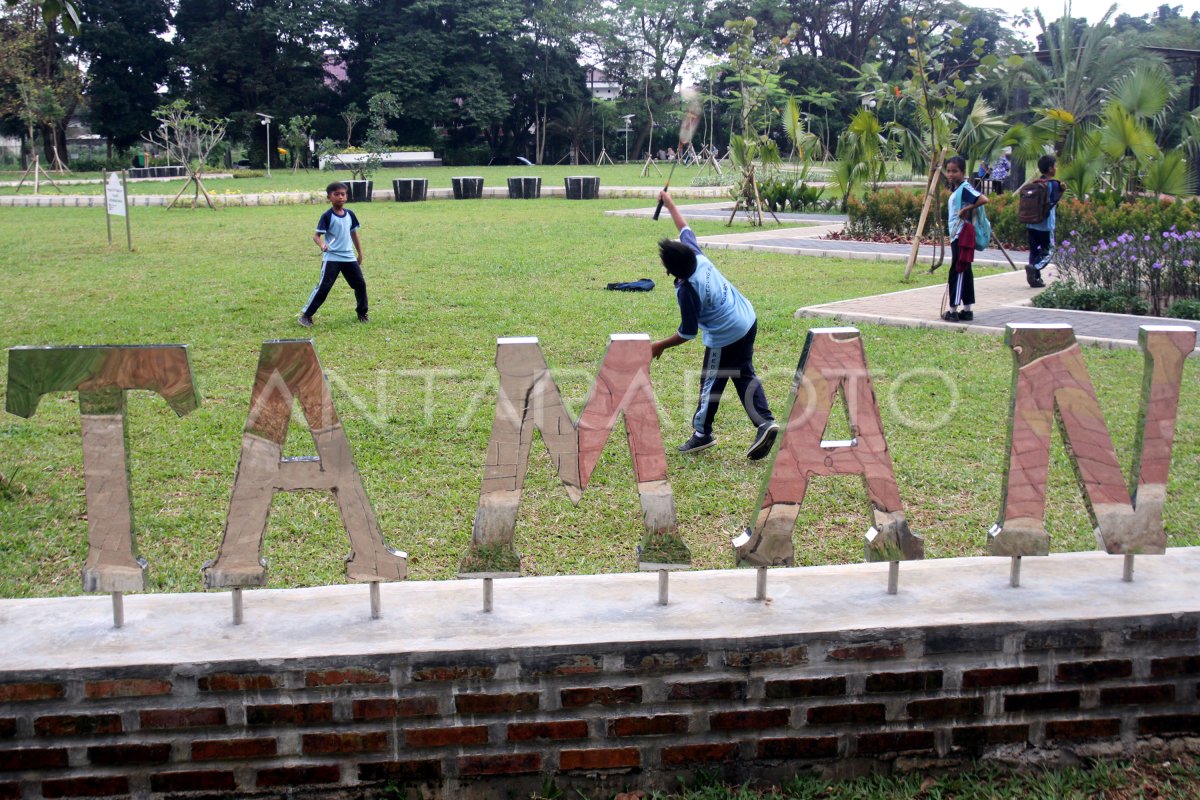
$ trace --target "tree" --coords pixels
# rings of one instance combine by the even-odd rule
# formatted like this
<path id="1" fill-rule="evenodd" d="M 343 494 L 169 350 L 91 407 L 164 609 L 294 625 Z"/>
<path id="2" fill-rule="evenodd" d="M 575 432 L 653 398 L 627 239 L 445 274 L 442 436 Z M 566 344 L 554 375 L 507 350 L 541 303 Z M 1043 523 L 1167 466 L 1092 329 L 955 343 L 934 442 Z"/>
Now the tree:
<path id="1" fill-rule="evenodd" d="M 173 46 L 162 37 L 170 30 L 170 4 L 165 0 L 84 0 L 85 19 L 75 48 L 88 65 L 88 80 L 84 95 L 88 123 L 93 131 L 107 140 L 109 158 L 115 148 L 124 149 L 139 141 L 142 133 L 156 126 L 154 110 L 162 101 L 157 89 L 166 82 L 170 74 Z"/>
<path id="2" fill-rule="evenodd" d="M 474 150 L 469 157 L 498 158 L 522 152 L 540 159 L 551 119 L 562 109 L 587 100 L 584 72 L 574 40 L 579 27 L 581 0 L 366 0 L 351 24 L 350 36 L 355 46 L 346 54 L 353 100 L 384 90 L 393 92 L 406 111 L 396 126 L 403 141 L 440 144 L 448 152 Z M 529 148 L 531 130 L 536 138 Z"/>
<path id="3" fill-rule="evenodd" d="M 1078 148 L 1074 136 L 1084 122 L 1098 117 L 1110 89 L 1145 56 L 1141 52 L 1129 47 L 1113 34 L 1107 23 L 1115 10 L 1114 4 L 1096 25 L 1088 26 L 1085 21 L 1071 18 L 1069 1 L 1063 17 L 1048 25 L 1039 10 L 1035 15 L 1042 32 L 1038 42 L 1046 53 L 1046 62 L 1028 61 L 1027 66 L 1034 78 L 1032 85 L 1041 89 L 1034 97 L 1045 107 L 1060 110 L 1062 119 L 1069 120 L 1072 127 L 1067 136 L 1057 146 L 1058 152 L 1070 154 Z"/>
<path id="4" fill-rule="evenodd" d="M 662 119 L 674 105 L 675 90 L 685 67 L 694 60 L 706 37 L 714 27 L 709 0 L 624 0 L 620 3 L 602 4 L 597 8 L 592 33 L 594 47 L 601 54 L 604 71 L 625 86 L 628 95 L 642 101 L 635 123 L 640 132 L 630 150 L 640 154 L 652 134 L 654 118 Z"/>
<path id="5" fill-rule="evenodd" d="M 260 127 L 255 112 L 261 112 L 282 118 L 299 110 L 308 111 L 328 106 L 334 99 L 333 91 L 324 84 L 324 53 L 337 47 L 341 39 L 340 10 L 336 0 L 312 0 L 303 4 L 284 0 L 179 0 L 174 20 L 181 70 L 175 80 L 174 95 L 188 98 L 192 106 L 210 116 L 228 119 L 231 134 L 252 142 L 252 152 L 265 154 L 265 138 L 256 134 Z"/>
<path id="6" fill-rule="evenodd" d="M 562 134 L 570 141 L 570 164 L 579 164 L 583 163 L 581 156 L 583 142 L 593 129 L 593 116 L 588 106 L 580 104 L 566 108 L 560 114 L 551 124 L 552 129 Z"/>
<path id="7" fill-rule="evenodd" d="M 307 152 L 316 119 L 315 115 L 298 115 L 290 118 L 288 122 L 281 128 L 281 133 L 288 150 L 292 157 L 292 170 L 294 174 L 304 161 L 304 156 Z"/>
<path id="8" fill-rule="evenodd" d="M 65 31 L 71 35 L 78 35 L 81 21 L 77 5 L 73 0 L 36 0 L 32 3 L 39 11 L 48 28 L 54 29 L 60 20 Z M 8 6 L 17 6 L 22 4 L 24 0 L 5 0 Z"/>
<path id="9" fill-rule="evenodd" d="M 202 182 L 201 176 L 209 157 L 225 137 L 227 120 L 208 118 L 194 112 L 186 101 L 179 100 L 155 110 L 155 115 L 160 124 L 159 128 L 144 135 L 144 139 L 149 143 L 168 152 L 170 156 L 184 165 L 188 172 L 188 180 L 166 208 L 171 209 L 190 185 L 195 187 L 191 207 L 197 207 L 199 194 L 203 194 L 209 208 L 216 209 Z"/>
<path id="10" fill-rule="evenodd" d="M 768 169 L 781 163 L 777 142 L 770 135 L 776 100 L 781 92 L 778 73 L 782 39 L 774 37 L 760 44 L 755 35 L 757 22 L 752 16 L 741 20 L 728 20 L 723 27 L 731 36 L 723 67 L 726 71 L 726 81 L 732 90 L 731 104 L 736 112 L 738 133 L 730 136 L 730 159 L 742 174 L 741 183 L 732 190 L 736 201 L 731 223 L 739 208 L 753 209 L 751 220 L 758 225 L 763 225 L 762 204 L 757 177 L 758 166 Z"/>
<path id="11" fill-rule="evenodd" d="M 24 122 L 29 101 L 36 100 L 35 105 L 41 110 L 34 128 L 41 131 L 43 148 L 49 163 L 66 164 L 69 160 L 65 145 L 65 127 L 78 104 L 82 89 L 82 74 L 77 63 L 63 58 L 63 37 L 56 27 L 62 6 L 43 6 L 30 0 L 8 0 L 0 18 L 0 56 L 0 115 L 17 124 L 17 130 L 27 134 L 28 129 Z M 57 115 L 53 120 L 43 112 L 54 109 Z M 31 133 L 29 143 L 31 149 L 36 146 Z M 51 15 L 47 8 L 58 9 Z"/>
<path id="12" fill-rule="evenodd" d="M 915 263 L 930 208 L 936 196 L 943 158 L 953 153 L 962 146 L 970 147 L 981 142 L 999 139 L 1003 132 L 1002 123 L 993 116 L 990 107 L 978 97 L 973 106 L 965 94 L 987 76 L 973 73 L 971 69 L 977 64 L 983 69 L 989 68 L 998 62 L 996 55 L 983 55 L 985 42 L 979 38 L 972 42 L 971 58 L 967 61 L 955 61 L 964 43 L 963 36 L 970 18 L 969 13 L 949 23 L 939 32 L 930 21 L 906 18 L 909 29 L 909 77 L 900 95 L 915 108 L 915 127 L 894 123 L 890 127 L 901 143 L 901 151 L 914 169 L 925 169 L 927 176 L 922 209 L 914 235 L 912 248 L 903 277 L 908 281 Z M 971 110 L 961 126 L 956 116 L 969 106 Z"/>

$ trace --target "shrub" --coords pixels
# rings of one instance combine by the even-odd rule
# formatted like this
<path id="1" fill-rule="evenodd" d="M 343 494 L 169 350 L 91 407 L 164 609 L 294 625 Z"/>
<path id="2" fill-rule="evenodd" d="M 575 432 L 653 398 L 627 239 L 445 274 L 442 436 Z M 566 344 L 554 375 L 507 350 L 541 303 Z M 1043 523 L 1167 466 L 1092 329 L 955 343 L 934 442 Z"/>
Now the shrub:
<path id="1" fill-rule="evenodd" d="M 774 176 L 759 182 L 759 194 L 767 208 L 773 212 L 790 211 L 794 212 L 811 211 L 828 211 L 836 208 L 836 201 L 822 199 L 823 189 L 818 186 L 811 186 L 799 178 L 795 177 Z"/>
<path id="2" fill-rule="evenodd" d="M 1174 318 L 1200 321 L 1200 300 L 1196 299 L 1181 299 L 1174 301 L 1167 310 L 1165 316 Z"/>
<path id="3" fill-rule="evenodd" d="M 447 148 L 443 157 L 443 163 L 447 166 L 475 166 L 488 164 L 491 157 L 491 148 L 485 144 L 452 148 Z"/>
<path id="4" fill-rule="evenodd" d="M 252 169 L 240 169 L 232 172 L 234 179 L 257 178 L 264 177 L 266 173 L 262 170 Z"/>
<path id="5" fill-rule="evenodd" d="M 1062 238 L 1055 259 L 1061 274 L 1083 287 L 1109 289 L 1121 294 L 1143 297 L 1147 300 L 1150 313 L 1157 316 L 1162 314 L 1171 301 L 1181 299 L 1200 299 L 1200 231 L 1156 230 L 1152 228 L 1136 232 L 1125 231 L 1112 238 L 1089 239 L 1074 228 Z"/>
<path id="6" fill-rule="evenodd" d="M 1059 204 L 1057 215 L 1057 226 L 1060 231 L 1071 230 L 1077 238 L 1093 241 L 1115 238 L 1127 231 L 1142 232 L 1200 229 L 1200 201 L 1193 199 L 1187 201 L 1143 198 L 1118 203 L 1113 197 L 1101 195 L 1086 203 L 1074 198 L 1068 198 Z"/>
<path id="7" fill-rule="evenodd" d="M 130 159 L 125 157 L 107 158 L 98 158 L 76 157 L 70 164 L 71 171 L 84 172 L 115 171 L 130 168 Z"/>
<path id="8" fill-rule="evenodd" d="M 1145 315 L 1149 309 L 1145 299 L 1138 295 L 1105 288 L 1081 286 L 1071 279 L 1063 279 L 1052 284 L 1033 299 L 1033 306 L 1041 308 L 1056 308 L 1087 311 L 1141 315 Z"/>
<path id="9" fill-rule="evenodd" d="M 870 238 L 879 235 L 911 237 L 915 231 L 921 210 L 922 198 L 919 193 L 892 188 L 887 188 L 877 191 L 869 192 L 861 199 L 850 197 L 847 205 L 848 219 L 846 230 L 850 235 Z"/>

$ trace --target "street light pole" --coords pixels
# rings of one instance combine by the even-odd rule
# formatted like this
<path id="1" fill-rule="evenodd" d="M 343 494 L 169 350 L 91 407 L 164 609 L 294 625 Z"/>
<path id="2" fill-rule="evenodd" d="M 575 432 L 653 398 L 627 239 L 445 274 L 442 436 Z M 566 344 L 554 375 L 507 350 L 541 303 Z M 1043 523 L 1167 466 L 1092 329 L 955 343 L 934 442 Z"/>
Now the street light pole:
<path id="1" fill-rule="evenodd" d="M 258 112 L 255 114 L 261 118 L 261 124 L 266 127 L 266 167 L 267 177 L 271 178 L 271 171 L 270 162 L 271 158 L 270 137 L 270 124 L 273 118 L 272 116 Z"/>

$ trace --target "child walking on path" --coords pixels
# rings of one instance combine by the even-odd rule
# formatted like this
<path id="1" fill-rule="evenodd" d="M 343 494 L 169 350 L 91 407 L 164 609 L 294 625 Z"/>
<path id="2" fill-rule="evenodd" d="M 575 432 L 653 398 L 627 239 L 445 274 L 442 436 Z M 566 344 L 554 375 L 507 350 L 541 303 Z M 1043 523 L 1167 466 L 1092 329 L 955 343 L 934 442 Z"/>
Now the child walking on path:
<path id="1" fill-rule="evenodd" d="M 320 278 L 301 313 L 298 321 L 301 326 L 312 327 L 314 316 L 325 300 L 340 273 L 355 292 L 357 317 L 360 322 L 368 322 L 368 300 L 366 286 L 362 271 L 363 254 L 358 232 L 359 222 L 353 211 L 345 207 L 348 191 L 345 183 L 335 182 L 327 185 L 327 198 L 332 205 L 320 217 L 313 239 L 323 254 Z"/>
<path id="2" fill-rule="evenodd" d="M 1056 157 L 1052 155 L 1044 155 L 1038 159 L 1038 168 L 1041 175 L 1031 184 L 1044 184 L 1044 197 L 1039 199 L 1039 204 L 1048 207 L 1045 217 L 1039 221 L 1027 223 L 1027 231 L 1029 251 L 1029 264 L 1026 269 L 1027 282 L 1031 288 L 1039 288 L 1045 285 L 1040 273 L 1053 257 L 1055 243 L 1054 236 L 1056 221 L 1056 207 L 1063 194 L 1063 184 L 1055 179 L 1056 171 Z"/>
<path id="3" fill-rule="evenodd" d="M 962 156 L 952 156 L 945 161 L 945 174 L 951 190 L 948 206 L 948 230 L 950 239 L 951 263 L 948 278 L 949 308 L 942 317 L 946 322 L 973 321 L 973 305 L 975 301 L 972 266 L 975 242 L 974 229 L 972 221 L 975 209 L 987 204 L 987 197 L 974 191 L 965 180 L 966 161 Z"/>
<path id="4" fill-rule="evenodd" d="M 732 378 L 745 410 L 758 431 L 745 457 L 751 460 L 761 459 L 769 453 L 779 428 L 767 404 L 765 393 L 753 367 L 753 354 L 757 328 L 757 319 L 753 306 L 717 269 L 703 253 L 694 234 L 666 190 L 659 195 L 680 233 L 679 240 L 664 239 L 659 242 L 660 258 L 667 272 L 673 277 L 682 322 L 674 335 L 651 344 L 653 358 L 659 358 L 665 350 L 689 342 L 702 330 L 705 350 L 700 383 L 699 400 L 693 419 L 694 434 L 678 450 L 685 453 L 699 451 L 715 444 L 712 426 L 726 383 Z"/>

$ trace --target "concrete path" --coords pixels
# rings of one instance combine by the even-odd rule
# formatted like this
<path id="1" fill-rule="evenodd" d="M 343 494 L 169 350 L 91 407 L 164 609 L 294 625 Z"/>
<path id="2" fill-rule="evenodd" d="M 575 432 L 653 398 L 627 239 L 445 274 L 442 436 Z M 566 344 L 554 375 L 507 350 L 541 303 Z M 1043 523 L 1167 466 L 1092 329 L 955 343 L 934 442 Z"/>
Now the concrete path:
<path id="1" fill-rule="evenodd" d="M 1002 336 L 1008 323 L 1063 323 L 1072 325 L 1080 342 L 1111 348 L 1138 348 L 1138 331 L 1141 325 L 1184 325 L 1200 331 L 1200 322 L 1104 313 L 1035 308 L 1030 303 L 1039 290 L 1028 287 L 1024 272 L 1026 252 L 1007 253 L 1018 268 L 1015 272 L 1002 251 L 991 247 L 977 254 L 976 265 L 1009 267 L 1007 272 L 976 278 L 977 302 L 974 307 L 974 320 L 969 323 L 947 323 L 941 320 L 946 289 L 944 284 L 806 307 L 797 310 L 796 317 L 823 317 L 849 324 L 859 323 L 963 330 Z M 910 254 L 910 245 L 833 240 L 821 238 L 843 227 L 845 216 L 779 213 L 780 222 L 812 222 L 812 226 L 788 228 L 771 225 L 754 231 L 699 237 L 705 249 L 754 250 L 810 256 L 905 262 Z M 684 212 L 689 219 L 728 219 L 732 206 L 727 202 L 684 206 Z M 921 246 L 916 269 L 926 271 L 937 255 L 933 246 Z M 612 215 L 646 216 L 652 213 L 652 208 L 607 213 Z M 947 251 L 938 272 L 944 280 L 950 256 Z"/>

